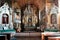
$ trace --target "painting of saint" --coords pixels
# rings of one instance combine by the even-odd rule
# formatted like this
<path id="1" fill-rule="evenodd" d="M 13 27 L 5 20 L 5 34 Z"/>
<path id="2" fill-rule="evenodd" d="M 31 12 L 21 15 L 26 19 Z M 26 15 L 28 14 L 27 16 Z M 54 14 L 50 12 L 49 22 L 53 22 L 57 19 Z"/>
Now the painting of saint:
<path id="1" fill-rule="evenodd" d="M 57 24 L 57 15 L 56 14 L 52 14 L 51 17 L 51 24 Z"/>

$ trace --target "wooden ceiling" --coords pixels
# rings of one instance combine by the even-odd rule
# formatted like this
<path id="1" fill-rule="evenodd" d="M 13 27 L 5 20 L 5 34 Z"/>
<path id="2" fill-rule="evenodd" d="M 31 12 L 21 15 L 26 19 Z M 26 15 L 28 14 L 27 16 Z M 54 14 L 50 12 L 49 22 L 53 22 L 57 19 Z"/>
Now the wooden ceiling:
<path id="1" fill-rule="evenodd" d="M 26 4 L 32 4 L 36 6 L 41 10 L 43 10 L 46 5 L 46 1 L 48 4 L 48 2 L 55 3 L 57 6 L 58 4 L 58 0 L 12 0 L 12 6 L 15 5 L 15 7 L 21 7 L 25 5 Z M 15 2 L 17 3 L 14 3 Z"/>
<path id="2" fill-rule="evenodd" d="M 36 6 L 41 10 L 44 9 L 45 5 L 45 0 L 14 0 L 16 1 L 13 0 L 13 2 L 12 7 L 14 4 L 15 1 L 16 3 L 15 2 L 15 7 L 18 6 L 16 7 L 21 7 L 25 5 L 26 4 L 32 4 Z"/>
<path id="3" fill-rule="evenodd" d="M 49 2 L 54 2 L 57 6 L 58 1 L 57 3 L 58 0 L 52 0 L 54 1 L 50 0 L 0 0 L 0 6 L 1 4 L 2 3 L 7 2 L 11 5 L 12 2 L 12 6 L 15 7 L 19 7 L 20 8 L 26 4 L 32 4 L 36 6 L 41 10 L 43 10 L 46 5 L 46 1 Z"/>

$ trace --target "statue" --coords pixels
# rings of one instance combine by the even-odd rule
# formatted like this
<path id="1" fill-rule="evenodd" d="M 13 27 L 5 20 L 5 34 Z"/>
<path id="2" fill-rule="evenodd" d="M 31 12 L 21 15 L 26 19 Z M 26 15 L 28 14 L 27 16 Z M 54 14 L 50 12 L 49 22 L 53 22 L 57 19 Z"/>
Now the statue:
<path id="1" fill-rule="evenodd" d="M 16 27 L 15 28 L 17 32 L 20 32 L 21 30 L 21 11 L 18 7 L 16 10 L 15 8 L 15 15 L 14 22 L 16 25 L 15 24 Z"/>

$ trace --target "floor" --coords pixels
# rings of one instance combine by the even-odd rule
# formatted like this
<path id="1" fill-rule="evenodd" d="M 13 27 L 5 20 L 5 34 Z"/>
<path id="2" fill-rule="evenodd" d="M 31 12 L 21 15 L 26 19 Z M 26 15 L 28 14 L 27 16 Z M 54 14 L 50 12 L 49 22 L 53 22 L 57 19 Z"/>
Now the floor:
<path id="1" fill-rule="evenodd" d="M 29 33 L 16 33 L 16 35 L 14 36 L 16 40 L 41 40 L 41 37 L 40 32 L 33 32 Z"/>
<path id="2" fill-rule="evenodd" d="M 39 37 L 16 37 L 16 40 L 41 40 L 41 38 Z"/>

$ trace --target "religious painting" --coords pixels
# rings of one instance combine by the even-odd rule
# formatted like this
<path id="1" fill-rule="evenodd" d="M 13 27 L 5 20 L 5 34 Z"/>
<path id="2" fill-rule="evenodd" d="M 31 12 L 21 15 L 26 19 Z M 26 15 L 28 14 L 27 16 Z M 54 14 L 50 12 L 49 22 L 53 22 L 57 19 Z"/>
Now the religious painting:
<path id="1" fill-rule="evenodd" d="M 8 14 L 4 13 L 2 16 L 2 24 L 8 24 L 9 22 L 9 18 Z"/>
<path id="2" fill-rule="evenodd" d="M 55 14 L 51 14 L 51 24 L 57 24 L 57 15 Z"/>

